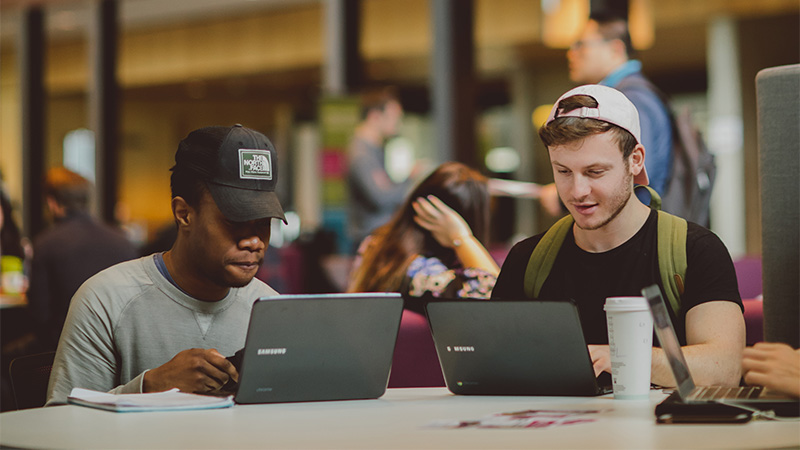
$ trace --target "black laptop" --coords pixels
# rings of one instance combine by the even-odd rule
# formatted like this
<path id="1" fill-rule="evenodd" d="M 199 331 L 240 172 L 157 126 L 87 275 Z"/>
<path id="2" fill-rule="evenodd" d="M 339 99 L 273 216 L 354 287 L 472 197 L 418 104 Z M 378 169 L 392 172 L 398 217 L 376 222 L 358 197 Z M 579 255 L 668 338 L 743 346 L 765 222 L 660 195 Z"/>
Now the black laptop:
<path id="1" fill-rule="evenodd" d="M 759 386 L 735 387 L 705 386 L 696 386 L 691 376 L 678 339 L 668 313 L 660 288 L 656 284 L 642 289 L 642 294 L 646 298 L 654 320 L 654 327 L 661 346 L 666 355 L 677 384 L 677 390 L 656 407 L 656 416 L 661 417 L 683 415 L 715 415 L 736 414 L 754 410 L 765 411 L 770 410 L 782 416 L 800 416 L 800 400 L 771 392 Z"/>
<path id="2" fill-rule="evenodd" d="M 577 308 L 573 303 L 564 301 L 511 301 L 456 300 L 431 302 L 427 306 L 427 314 L 447 387 L 454 394 L 476 395 L 591 396 L 611 392 L 610 386 L 602 388 L 598 385 L 583 334 Z"/>
<path id="3" fill-rule="evenodd" d="M 386 390 L 403 308 L 402 296 L 393 293 L 285 295 L 260 299 L 253 305 L 242 361 L 239 383 L 235 398 L 236 403 L 261 403 L 364 399 L 373 399 L 382 396 Z"/>

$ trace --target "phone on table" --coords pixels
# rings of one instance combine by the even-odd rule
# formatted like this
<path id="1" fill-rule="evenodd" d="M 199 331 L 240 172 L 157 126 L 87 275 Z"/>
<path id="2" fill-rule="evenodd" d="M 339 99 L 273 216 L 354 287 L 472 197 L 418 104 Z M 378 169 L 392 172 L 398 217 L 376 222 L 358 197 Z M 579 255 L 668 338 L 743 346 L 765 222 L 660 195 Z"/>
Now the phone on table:
<path id="1" fill-rule="evenodd" d="M 752 417 L 752 413 L 748 411 L 741 411 L 743 412 L 715 414 L 696 414 L 674 413 L 664 413 L 657 416 L 657 424 L 737 424 L 746 423 L 750 421 Z"/>

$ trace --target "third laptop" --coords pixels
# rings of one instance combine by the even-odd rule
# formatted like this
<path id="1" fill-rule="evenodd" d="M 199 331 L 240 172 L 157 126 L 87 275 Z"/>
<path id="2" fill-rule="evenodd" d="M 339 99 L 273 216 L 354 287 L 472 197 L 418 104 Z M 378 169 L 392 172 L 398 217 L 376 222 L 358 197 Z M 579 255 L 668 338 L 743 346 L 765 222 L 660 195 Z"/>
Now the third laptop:
<path id="1" fill-rule="evenodd" d="M 793 416 L 800 414 L 800 400 L 770 392 L 758 386 L 740 387 L 696 386 L 692 378 L 671 321 L 660 288 L 656 285 L 643 288 L 642 293 L 647 300 L 654 320 L 655 331 L 661 346 L 666 355 L 677 384 L 676 392 L 657 407 L 656 414 L 671 412 L 700 413 L 705 410 L 709 412 L 717 412 L 713 406 L 743 405 L 753 409 L 775 411 L 778 415 Z"/>

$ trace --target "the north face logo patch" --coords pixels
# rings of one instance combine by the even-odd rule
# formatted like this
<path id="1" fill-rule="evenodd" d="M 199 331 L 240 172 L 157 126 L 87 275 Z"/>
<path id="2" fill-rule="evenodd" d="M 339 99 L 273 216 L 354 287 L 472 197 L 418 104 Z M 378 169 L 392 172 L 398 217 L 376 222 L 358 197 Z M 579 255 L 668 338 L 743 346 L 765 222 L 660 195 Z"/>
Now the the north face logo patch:
<path id="1" fill-rule="evenodd" d="M 246 149 L 239 149 L 240 178 L 245 179 L 257 179 L 272 180 L 272 173 L 271 154 L 268 150 Z"/>

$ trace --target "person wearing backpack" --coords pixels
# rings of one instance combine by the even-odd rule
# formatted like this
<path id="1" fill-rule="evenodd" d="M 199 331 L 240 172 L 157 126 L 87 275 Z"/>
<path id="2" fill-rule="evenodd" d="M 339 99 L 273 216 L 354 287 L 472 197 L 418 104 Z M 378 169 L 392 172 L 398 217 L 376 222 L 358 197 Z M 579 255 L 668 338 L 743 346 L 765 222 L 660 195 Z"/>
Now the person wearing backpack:
<path id="1" fill-rule="evenodd" d="M 669 186 L 673 155 L 672 122 L 668 105 L 655 89 L 654 85 L 643 75 L 641 62 L 636 59 L 636 51 L 633 46 L 626 20 L 609 14 L 594 13 L 585 26 L 579 39 L 573 43 L 567 53 L 570 80 L 578 84 L 599 84 L 612 87 L 622 92 L 636 107 L 639 112 L 642 136 L 642 143 L 648 151 L 646 168 L 649 175 L 650 185 L 659 195 L 663 196 Z M 554 184 L 549 184 L 544 187 L 540 200 L 544 208 L 554 217 L 563 213 Z M 644 202 L 648 201 L 648 195 L 639 196 Z"/>
<path id="2" fill-rule="evenodd" d="M 492 294 L 492 299 L 536 299 L 574 302 L 579 310 L 583 330 L 596 373 L 610 372 L 608 338 L 604 306 L 605 298 L 613 296 L 639 296 L 643 287 L 657 283 L 671 306 L 670 313 L 692 374 L 698 385 L 738 385 L 741 375 L 740 363 L 745 343 L 743 309 L 732 260 L 722 241 L 708 229 L 650 207 L 635 199 L 634 185 L 648 185 L 648 180 L 638 112 L 632 102 L 616 89 L 599 85 L 587 85 L 570 90 L 559 98 L 539 134 L 548 150 L 558 194 L 569 214 L 545 233 L 521 241 L 511 249 L 502 267 Z M 665 356 L 659 348 L 653 348 L 651 382 L 665 386 L 675 385 Z"/>

